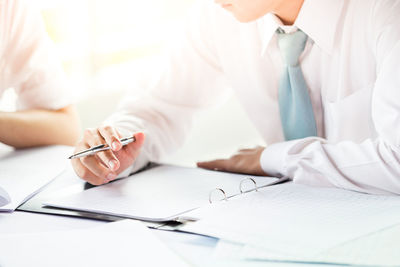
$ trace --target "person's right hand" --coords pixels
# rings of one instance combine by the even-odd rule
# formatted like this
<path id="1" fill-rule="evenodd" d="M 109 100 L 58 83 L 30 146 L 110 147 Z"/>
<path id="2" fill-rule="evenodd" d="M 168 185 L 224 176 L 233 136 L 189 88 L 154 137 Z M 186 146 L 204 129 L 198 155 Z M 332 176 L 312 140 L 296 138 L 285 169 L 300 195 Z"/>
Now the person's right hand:
<path id="1" fill-rule="evenodd" d="M 78 143 L 75 149 L 75 153 L 85 150 L 89 148 L 103 144 L 108 144 L 112 149 L 95 154 L 95 155 L 72 159 L 72 165 L 77 175 L 88 182 L 93 185 L 100 185 L 114 180 L 118 175 L 120 173 L 133 164 L 133 163 L 139 154 L 144 141 L 145 136 L 142 132 L 134 133 L 135 141 L 127 145 L 122 146 L 120 139 L 127 136 L 121 136 L 116 129 L 110 126 L 105 126 L 95 129 L 89 129 L 85 130 L 83 139 Z"/>

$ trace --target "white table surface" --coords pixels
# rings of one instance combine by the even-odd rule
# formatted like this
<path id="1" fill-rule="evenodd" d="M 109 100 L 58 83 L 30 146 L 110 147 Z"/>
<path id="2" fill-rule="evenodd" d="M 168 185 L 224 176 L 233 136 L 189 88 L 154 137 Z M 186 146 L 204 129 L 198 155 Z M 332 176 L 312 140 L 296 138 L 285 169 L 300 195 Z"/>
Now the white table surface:
<path id="1" fill-rule="evenodd" d="M 218 240 L 216 239 L 197 235 L 178 232 L 158 230 L 152 230 L 157 237 L 179 255 L 195 266 L 227 266 L 232 267 L 239 266 L 283 266 L 305 266 L 305 264 L 294 264 L 288 263 L 266 262 L 230 261 L 217 259 L 213 255 L 214 250 Z M 16 211 L 12 213 L 0 213 L 0 235 L 14 233 L 35 233 L 91 228 L 107 222 L 62 216 L 40 214 L 27 212 Z M 318 266 L 313 263 L 312 266 Z"/>
<path id="2" fill-rule="evenodd" d="M 282 263 L 259 261 L 242 261 L 221 259 L 214 257 L 214 251 L 218 242 L 218 239 L 191 234 L 170 231 L 156 230 L 152 230 L 155 235 L 179 255 L 195 266 L 230 267 L 239 267 L 244 266 L 249 267 L 268 266 L 277 266 L 281 267 L 292 266 L 311 266 L 315 267 L 322 266 L 328 266 L 330 265 Z M 108 222 L 96 220 L 55 215 L 50 215 L 20 211 L 16 211 L 12 213 L 0 213 L 0 237 L 2 234 L 21 233 L 37 233 L 69 230 L 89 228 L 94 227 Z M 391 236 L 396 240 L 400 240 L 400 225 L 382 232 L 382 234 L 375 235 L 374 240 L 389 240 Z M 12 149 L 0 143 L 0 154 L 8 152 Z M 342 248 L 347 251 L 350 246 Z M 366 241 L 361 239 L 359 242 Z"/>

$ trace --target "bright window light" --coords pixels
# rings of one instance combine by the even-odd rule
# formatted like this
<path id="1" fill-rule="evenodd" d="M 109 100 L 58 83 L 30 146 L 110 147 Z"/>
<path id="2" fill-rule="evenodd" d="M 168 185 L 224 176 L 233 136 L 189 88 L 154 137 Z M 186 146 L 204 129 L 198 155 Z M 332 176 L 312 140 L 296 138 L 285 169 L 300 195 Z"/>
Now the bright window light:
<path id="1" fill-rule="evenodd" d="M 194 1 L 190 0 L 112 0 L 39 0 L 47 31 L 56 44 L 62 59 L 64 67 L 74 87 L 81 92 L 89 94 L 95 89 L 97 93 L 112 90 L 123 90 L 129 88 L 135 73 L 135 69 L 150 67 L 153 62 L 152 58 L 158 55 L 165 45 L 170 33 L 181 24 L 187 11 Z"/>

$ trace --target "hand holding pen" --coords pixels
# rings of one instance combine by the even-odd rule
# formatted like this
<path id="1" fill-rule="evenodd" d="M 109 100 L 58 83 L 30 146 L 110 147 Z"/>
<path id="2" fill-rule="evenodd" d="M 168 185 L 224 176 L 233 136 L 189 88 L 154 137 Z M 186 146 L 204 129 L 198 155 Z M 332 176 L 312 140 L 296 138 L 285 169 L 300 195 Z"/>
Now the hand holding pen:
<path id="1" fill-rule="evenodd" d="M 70 156 L 68 159 L 80 158 L 88 156 L 94 155 L 100 152 L 109 150 L 113 149 L 107 144 L 100 144 L 102 145 L 95 146 L 85 150 L 79 152 Z M 130 143 L 135 141 L 135 137 L 133 136 L 131 137 L 123 138 L 119 140 L 119 141 L 123 147 L 124 146 Z M 116 144 L 115 147 L 117 146 Z"/>
<path id="2" fill-rule="evenodd" d="M 116 129 L 110 126 L 106 126 L 95 129 L 86 129 L 83 138 L 77 145 L 74 154 L 70 157 L 73 168 L 79 177 L 94 185 L 99 185 L 110 182 L 115 179 L 117 175 L 133 164 L 139 154 L 145 138 L 144 134 L 140 132 L 128 137 L 121 138 L 121 136 Z"/>

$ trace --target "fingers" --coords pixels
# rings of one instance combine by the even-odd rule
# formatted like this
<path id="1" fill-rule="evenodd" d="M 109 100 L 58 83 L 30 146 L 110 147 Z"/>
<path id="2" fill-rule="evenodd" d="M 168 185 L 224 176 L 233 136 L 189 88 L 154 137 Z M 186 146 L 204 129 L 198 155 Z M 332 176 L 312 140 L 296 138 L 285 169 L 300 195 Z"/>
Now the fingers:
<path id="1" fill-rule="evenodd" d="M 217 160 L 202 162 L 198 162 L 197 165 L 200 168 L 211 170 L 220 171 L 230 171 L 228 170 L 227 170 L 227 166 L 228 160 L 223 159 L 219 159 Z"/>
<path id="2" fill-rule="evenodd" d="M 96 156 L 112 171 L 117 171 L 120 166 L 120 162 L 111 150 L 107 150 L 97 153 Z M 100 131 L 91 129 L 89 129 L 85 131 L 84 140 L 89 147 L 93 147 L 95 146 L 102 145 L 105 143 L 105 139 L 100 133 Z M 109 136 L 108 136 L 108 138 L 113 138 Z M 84 165 L 86 164 L 83 161 Z"/>
<path id="3" fill-rule="evenodd" d="M 85 150 L 89 148 L 105 144 L 109 144 L 111 148 L 113 146 L 118 150 L 108 150 L 100 152 L 95 155 L 74 159 L 72 160 L 72 164 L 76 173 L 82 178 L 92 184 L 97 185 L 103 184 L 115 179 L 117 175 L 132 164 L 139 154 L 145 138 L 144 133 L 137 133 L 134 135 L 135 141 L 123 147 L 119 139 L 120 137 L 119 133 L 112 127 L 105 126 L 97 129 L 89 129 L 85 130 L 84 137 L 78 144 L 75 151 L 76 152 Z M 120 147 L 115 147 L 115 142 L 119 143 Z"/>
<path id="4" fill-rule="evenodd" d="M 92 172 L 85 166 L 82 163 L 80 159 L 73 159 L 71 162 L 75 171 L 77 175 L 86 181 L 93 185 L 100 185 L 109 182 L 110 180 L 106 178 L 100 177 Z"/>
<path id="5" fill-rule="evenodd" d="M 71 163 L 77 175 L 83 179 L 94 185 L 98 185 L 109 182 L 110 178 L 115 177 L 116 174 L 110 175 L 111 171 L 104 167 L 104 166 L 99 159 L 97 161 L 95 156 L 90 156 L 90 157 L 71 159 Z M 83 142 L 80 142 L 77 147 L 75 151 L 81 151 L 86 149 L 90 146 L 84 144 Z"/>
<path id="6" fill-rule="evenodd" d="M 239 153 L 232 156 L 228 159 L 222 159 L 204 162 L 197 163 L 198 167 L 211 170 L 215 170 L 228 172 L 248 174 L 257 175 L 266 175 L 266 174 L 261 167 L 260 161 L 261 155 L 265 147 L 258 147 L 251 149 L 243 149 L 239 151 Z"/>
<path id="7" fill-rule="evenodd" d="M 103 184 L 115 179 L 117 176 L 116 172 L 120 166 L 119 160 L 117 158 L 111 150 L 98 153 L 95 155 L 74 159 L 71 162 L 76 173 L 82 178 L 90 183 L 94 185 L 98 185 Z M 105 139 L 100 133 L 99 129 L 89 129 L 85 130 L 83 139 L 79 142 L 76 148 L 75 152 L 82 151 L 95 146 L 102 145 L 106 143 Z M 106 137 L 110 139 L 110 135 Z"/>
<path id="8" fill-rule="evenodd" d="M 98 130 L 101 135 L 104 139 L 107 144 L 111 147 L 113 151 L 119 151 L 122 147 L 122 145 L 120 141 L 121 136 L 119 134 L 113 127 L 109 126 L 103 126 L 105 127 L 100 127 Z"/>
<path id="9" fill-rule="evenodd" d="M 104 182 L 109 182 L 114 179 L 115 179 L 117 175 L 112 171 L 108 168 L 103 165 L 96 156 L 86 156 L 88 157 L 84 157 L 80 160 L 83 165 L 92 173 L 97 177 L 101 178 Z"/>

